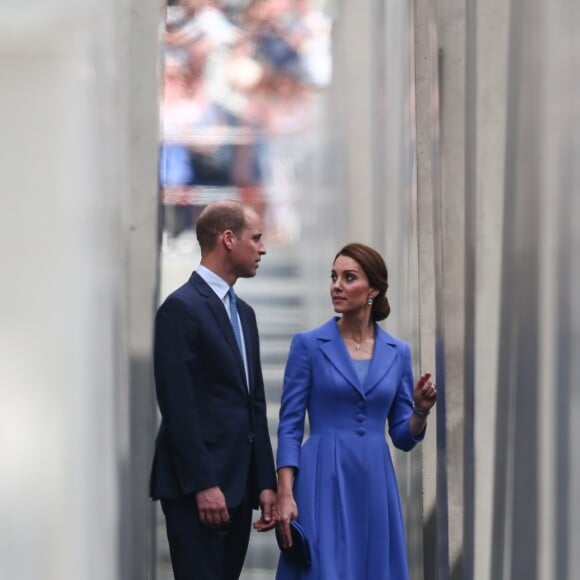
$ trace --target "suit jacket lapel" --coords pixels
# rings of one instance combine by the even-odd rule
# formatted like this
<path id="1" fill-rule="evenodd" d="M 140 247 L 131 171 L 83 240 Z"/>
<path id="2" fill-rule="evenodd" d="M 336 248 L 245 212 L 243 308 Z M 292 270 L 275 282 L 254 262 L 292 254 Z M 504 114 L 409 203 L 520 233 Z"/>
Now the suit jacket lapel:
<path id="1" fill-rule="evenodd" d="M 250 331 L 251 327 L 251 320 L 248 308 L 244 302 L 238 299 L 238 310 L 242 326 L 242 330 L 244 338 L 244 343 L 246 352 L 246 356 L 248 368 L 248 378 L 251 386 L 254 382 L 254 370 L 252 362 L 254 359 L 254 340 L 255 338 Z M 244 376 L 245 378 L 245 371 Z"/>
<path id="2" fill-rule="evenodd" d="M 216 324 L 221 330 L 236 359 L 241 371 L 246 392 L 247 388 L 245 370 L 241 354 L 239 350 L 230 319 L 223 303 L 205 281 L 198 274 L 194 272 L 189 280 L 204 298 L 209 308 L 216 320 Z M 246 343 L 246 351 L 248 348 L 248 342 L 246 336 L 246 325 L 240 313 L 240 318 L 242 318 L 242 325 L 244 329 L 244 336 Z"/>
<path id="3" fill-rule="evenodd" d="M 335 318 L 323 326 L 321 333 L 321 349 L 323 353 L 328 360 L 345 379 L 364 397 L 364 393 L 346 347 L 338 329 Z"/>
<path id="4" fill-rule="evenodd" d="M 384 331 L 380 327 L 376 326 L 376 331 L 375 348 L 367 376 L 363 386 L 366 396 L 376 387 L 389 370 L 396 358 L 397 352 L 396 342 Z"/>

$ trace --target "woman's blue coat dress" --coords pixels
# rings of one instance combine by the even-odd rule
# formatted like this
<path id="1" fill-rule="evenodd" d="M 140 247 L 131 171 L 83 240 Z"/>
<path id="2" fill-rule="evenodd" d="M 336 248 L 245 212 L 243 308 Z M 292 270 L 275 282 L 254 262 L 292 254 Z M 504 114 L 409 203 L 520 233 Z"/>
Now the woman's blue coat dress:
<path id="1" fill-rule="evenodd" d="M 295 336 L 292 342 L 285 372 L 278 437 L 277 468 L 291 466 L 296 468 L 294 492 L 299 514 L 298 518 L 311 542 L 313 564 L 309 570 L 298 570 L 281 554 L 276 580 L 407 580 L 408 574 L 404 528 L 396 478 L 385 434 L 386 421 L 393 445 L 403 450 L 411 450 L 424 435 L 413 437 L 408 426 L 412 410 L 413 379 L 409 346 L 385 332 L 377 325 L 374 353 L 364 385 L 360 383 L 337 325 L 337 319 L 333 318 L 321 327 Z M 309 417 L 310 435 L 302 446 L 306 410 Z"/>

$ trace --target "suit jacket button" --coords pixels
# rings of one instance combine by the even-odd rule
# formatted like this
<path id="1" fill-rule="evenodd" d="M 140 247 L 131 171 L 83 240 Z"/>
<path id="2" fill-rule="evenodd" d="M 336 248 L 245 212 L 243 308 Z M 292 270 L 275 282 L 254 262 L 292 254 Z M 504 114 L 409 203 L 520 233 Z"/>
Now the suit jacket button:
<path id="1" fill-rule="evenodd" d="M 254 434 L 249 434 L 248 437 L 248 441 L 251 443 L 255 442 L 254 441 Z"/>
<path id="2" fill-rule="evenodd" d="M 366 430 L 363 428 L 361 427 L 357 429 L 356 432 L 359 436 L 364 436 L 366 434 Z"/>

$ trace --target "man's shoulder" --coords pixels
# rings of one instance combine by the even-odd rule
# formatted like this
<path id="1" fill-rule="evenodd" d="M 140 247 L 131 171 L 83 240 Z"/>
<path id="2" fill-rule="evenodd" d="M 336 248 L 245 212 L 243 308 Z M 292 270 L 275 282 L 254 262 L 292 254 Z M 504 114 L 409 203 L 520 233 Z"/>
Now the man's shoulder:
<path id="1" fill-rule="evenodd" d="M 247 301 L 240 297 L 240 295 L 236 294 L 236 296 L 238 307 L 241 306 L 248 309 L 253 312 L 254 310 L 253 308 Z"/>
<path id="2" fill-rule="evenodd" d="M 171 292 L 163 301 L 159 308 L 159 311 L 170 309 L 193 308 L 200 303 L 203 295 L 200 291 L 204 283 L 202 279 L 194 274 L 190 279 L 181 286 Z"/>

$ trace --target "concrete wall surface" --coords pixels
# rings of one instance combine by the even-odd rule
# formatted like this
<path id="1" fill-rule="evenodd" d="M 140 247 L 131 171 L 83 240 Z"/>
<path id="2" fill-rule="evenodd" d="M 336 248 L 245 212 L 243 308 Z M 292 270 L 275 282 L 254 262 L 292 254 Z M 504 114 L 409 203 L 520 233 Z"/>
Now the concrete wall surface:
<path id="1" fill-rule="evenodd" d="M 156 200 L 157 32 L 161 8 L 157 2 L 45 0 L 27 3 L 5 2 L 0 7 L 0 126 L 0 164 L 2 207 L 0 214 L 2 281 L 0 292 L 0 382 L 2 417 L 0 424 L 0 461 L 3 467 L 0 488 L 0 577 L 8 579 L 82 579 L 146 578 L 149 517 L 142 481 L 150 459 L 147 448 L 135 455 L 134 435 L 147 433 L 153 407 L 142 398 L 139 412 L 133 405 L 138 385 L 150 392 L 148 372 L 137 378 L 138 367 L 147 368 L 156 282 Z"/>

